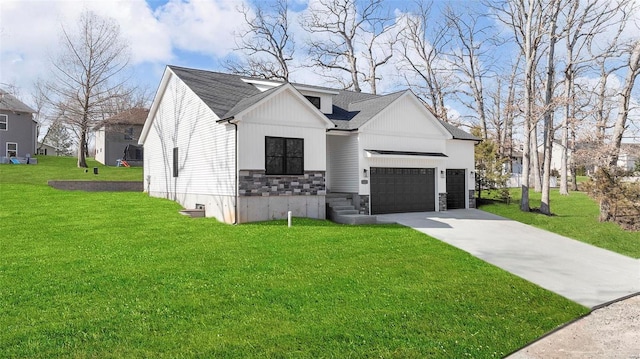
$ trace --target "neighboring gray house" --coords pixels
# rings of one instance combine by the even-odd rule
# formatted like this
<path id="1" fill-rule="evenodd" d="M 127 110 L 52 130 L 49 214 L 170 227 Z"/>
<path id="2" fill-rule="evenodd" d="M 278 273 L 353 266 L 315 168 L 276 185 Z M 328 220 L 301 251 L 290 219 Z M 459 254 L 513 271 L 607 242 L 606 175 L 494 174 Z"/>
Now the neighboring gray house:
<path id="1" fill-rule="evenodd" d="M 149 111 L 148 109 L 140 108 L 131 108 L 133 109 L 121 112 L 105 120 L 94 128 L 95 132 L 96 150 L 95 159 L 102 164 L 114 166 L 117 165 L 118 160 L 126 160 L 129 165 L 136 166 L 142 166 L 143 155 L 142 154 L 142 147 L 137 145 L 141 132 Z"/>
<path id="2" fill-rule="evenodd" d="M 385 95 L 375 95 L 302 84 L 295 84 L 171 66 L 167 66 L 140 138 L 145 150 L 144 169 L 145 189 L 151 196 L 169 198 L 188 208 L 204 208 L 206 216 L 228 223 L 239 223 L 284 218 L 290 210 L 296 217 L 325 218 L 325 203 L 336 200 L 336 195 L 343 197 L 356 209 L 345 211 L 354 216 L 401 212 L 436 211 L 474 207 L 474 146 L 479 139 L 437 119 L 414 93 L 408 90 Z"/>
<path id="3" fill-rule="evenodd" d="M 0 163 L 7 163 L 12 156 L 22 160 L 35 154 L 37 143 L 37 122 L 32 118 L 35 111 L 12 95 L 0 89 Z"/>

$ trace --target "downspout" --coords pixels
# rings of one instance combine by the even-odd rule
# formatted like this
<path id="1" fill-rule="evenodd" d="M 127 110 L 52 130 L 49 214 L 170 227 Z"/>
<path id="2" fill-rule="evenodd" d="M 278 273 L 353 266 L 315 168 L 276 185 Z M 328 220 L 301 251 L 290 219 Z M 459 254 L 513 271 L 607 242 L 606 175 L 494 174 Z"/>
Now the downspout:
<path id="1" fill-rule="evenodd" d="M 235 161 L 234 168 L 235 170 L 234 175 L 235 189 L 236 191 L 234 209 L 234 220 L 233 224 L 236 225 L 238 224 L 239 215 L 238 211 L 239 205 L 239 187 L 238 164 L 238 127 L 236 122 L 231 122 L 235 120 L 234 116 L 223 120 L 228 124 L 234 125 L 235 130 L 235 134 L 234 143 L 235 148 L 234 163 Z"/>

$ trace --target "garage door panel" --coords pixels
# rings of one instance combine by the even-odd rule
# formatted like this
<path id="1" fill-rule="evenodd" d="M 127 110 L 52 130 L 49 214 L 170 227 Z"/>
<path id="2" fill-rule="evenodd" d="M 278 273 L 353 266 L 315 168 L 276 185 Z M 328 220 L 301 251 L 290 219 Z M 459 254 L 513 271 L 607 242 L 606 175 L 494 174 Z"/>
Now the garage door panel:
<path id="1" fill-rule="evenodd" d="M 447 182 L 446 184 L 447 192 L 447 209 L 461 209 L 466 208 L 466 196 L 465 185 L 466 173 L 464 169 L 447 169 L 446 174 L 447 174 L 446 178 Z"/>
<path id="2" fill-rule="evenodd" d="M 371 168 L 371 208 L 372 214 L 393 213 L 425 211 L 435 211 L 435 169 L 397 168 Z"/>

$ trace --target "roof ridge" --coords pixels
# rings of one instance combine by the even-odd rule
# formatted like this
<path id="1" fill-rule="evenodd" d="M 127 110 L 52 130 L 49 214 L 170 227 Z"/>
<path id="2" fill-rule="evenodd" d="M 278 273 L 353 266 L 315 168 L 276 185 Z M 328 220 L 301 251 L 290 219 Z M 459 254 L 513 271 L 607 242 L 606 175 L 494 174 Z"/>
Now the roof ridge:
<path id="1" fill-rule="evenodd" d="M 397 95 L 406 92 L 410 90 L 401 90 L 384 95 L 372 94 L 369 95 L 375 96 L 370 98 L 357 100 L 357 101 L 350 102 L 350 104 L 356 104 L 362 102 L 377 100 L 395 95 Z"/>

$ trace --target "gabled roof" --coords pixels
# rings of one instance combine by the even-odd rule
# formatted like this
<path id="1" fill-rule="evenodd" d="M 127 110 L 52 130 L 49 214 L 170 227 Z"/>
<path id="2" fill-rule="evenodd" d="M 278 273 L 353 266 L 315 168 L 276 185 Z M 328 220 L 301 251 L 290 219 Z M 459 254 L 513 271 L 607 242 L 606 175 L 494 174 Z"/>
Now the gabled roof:
<path id="1" fill-rule="evenodd" d="M 106 125 L 144 125 L 144 124 L 149 113 L 149 109 L 143 108 L 131 108 L 131 109 L 120 112 L 113 116 L 104 120 L 95 127 L 98 129 Z"/>
<path id="2" fill-rule="evenodd" d="M 277 86 L 263 92 L 250 82 L 263 80 L 230 74 L 172 66 L 167 67 L 176 75 L 221 119 L 228 119 L 246 110 L 264 99 L 285 84 L 284 82 L 268 80 Z M 386 95 L 380 95 L 342 90 L 338 90 L 320 86 L 292 83 L 293 88 L 315 89 L 332 95 L 333 109 L 332 114 L 323 114 L 335 125 L 338 130 L 352 131 L 357 130 L 400 97 L 409 91 L 402 91 Z M 443 127 L 456 139 L 479 141 L 476 137 L 454 126 L 440 121 Z"/>
<path id="3" fill-rule="evenodd" d="M 12 95 L 6 91 L 0 90 L 0 110 L 5 110 L 15 112 L 35 113 L 35 111 Z"/>
<path id="4" fill-rule="evenodd" d="M 403 91 L 381 96 L 368 96 L 364 99 L 347 104 L 347 112 L 341 112 L 345 118 L 333 120 L 338 129 L 355 130 L 359 128 L 405 93 L 405 91 Z M 331 114 L 327 116 L 331 119 Z"/>
<path id="5" fill-rule="evenodd" d="M 227 74 L 208 71 L 185 68 L 174 66 L 167 66 L 220 118 L 225 118 L 225 115 L 233 109 L 240 101 L 262 93 L 256 87 L 241 80 L 242 76 L 231 74 Z"/>
<path id="6" fill-rule="evenodd" d="M 459 128 L 439 119 L 437 120 L 450 132 L 454 139 L 464 140 L 481 141 L 481 139 Z"/>

